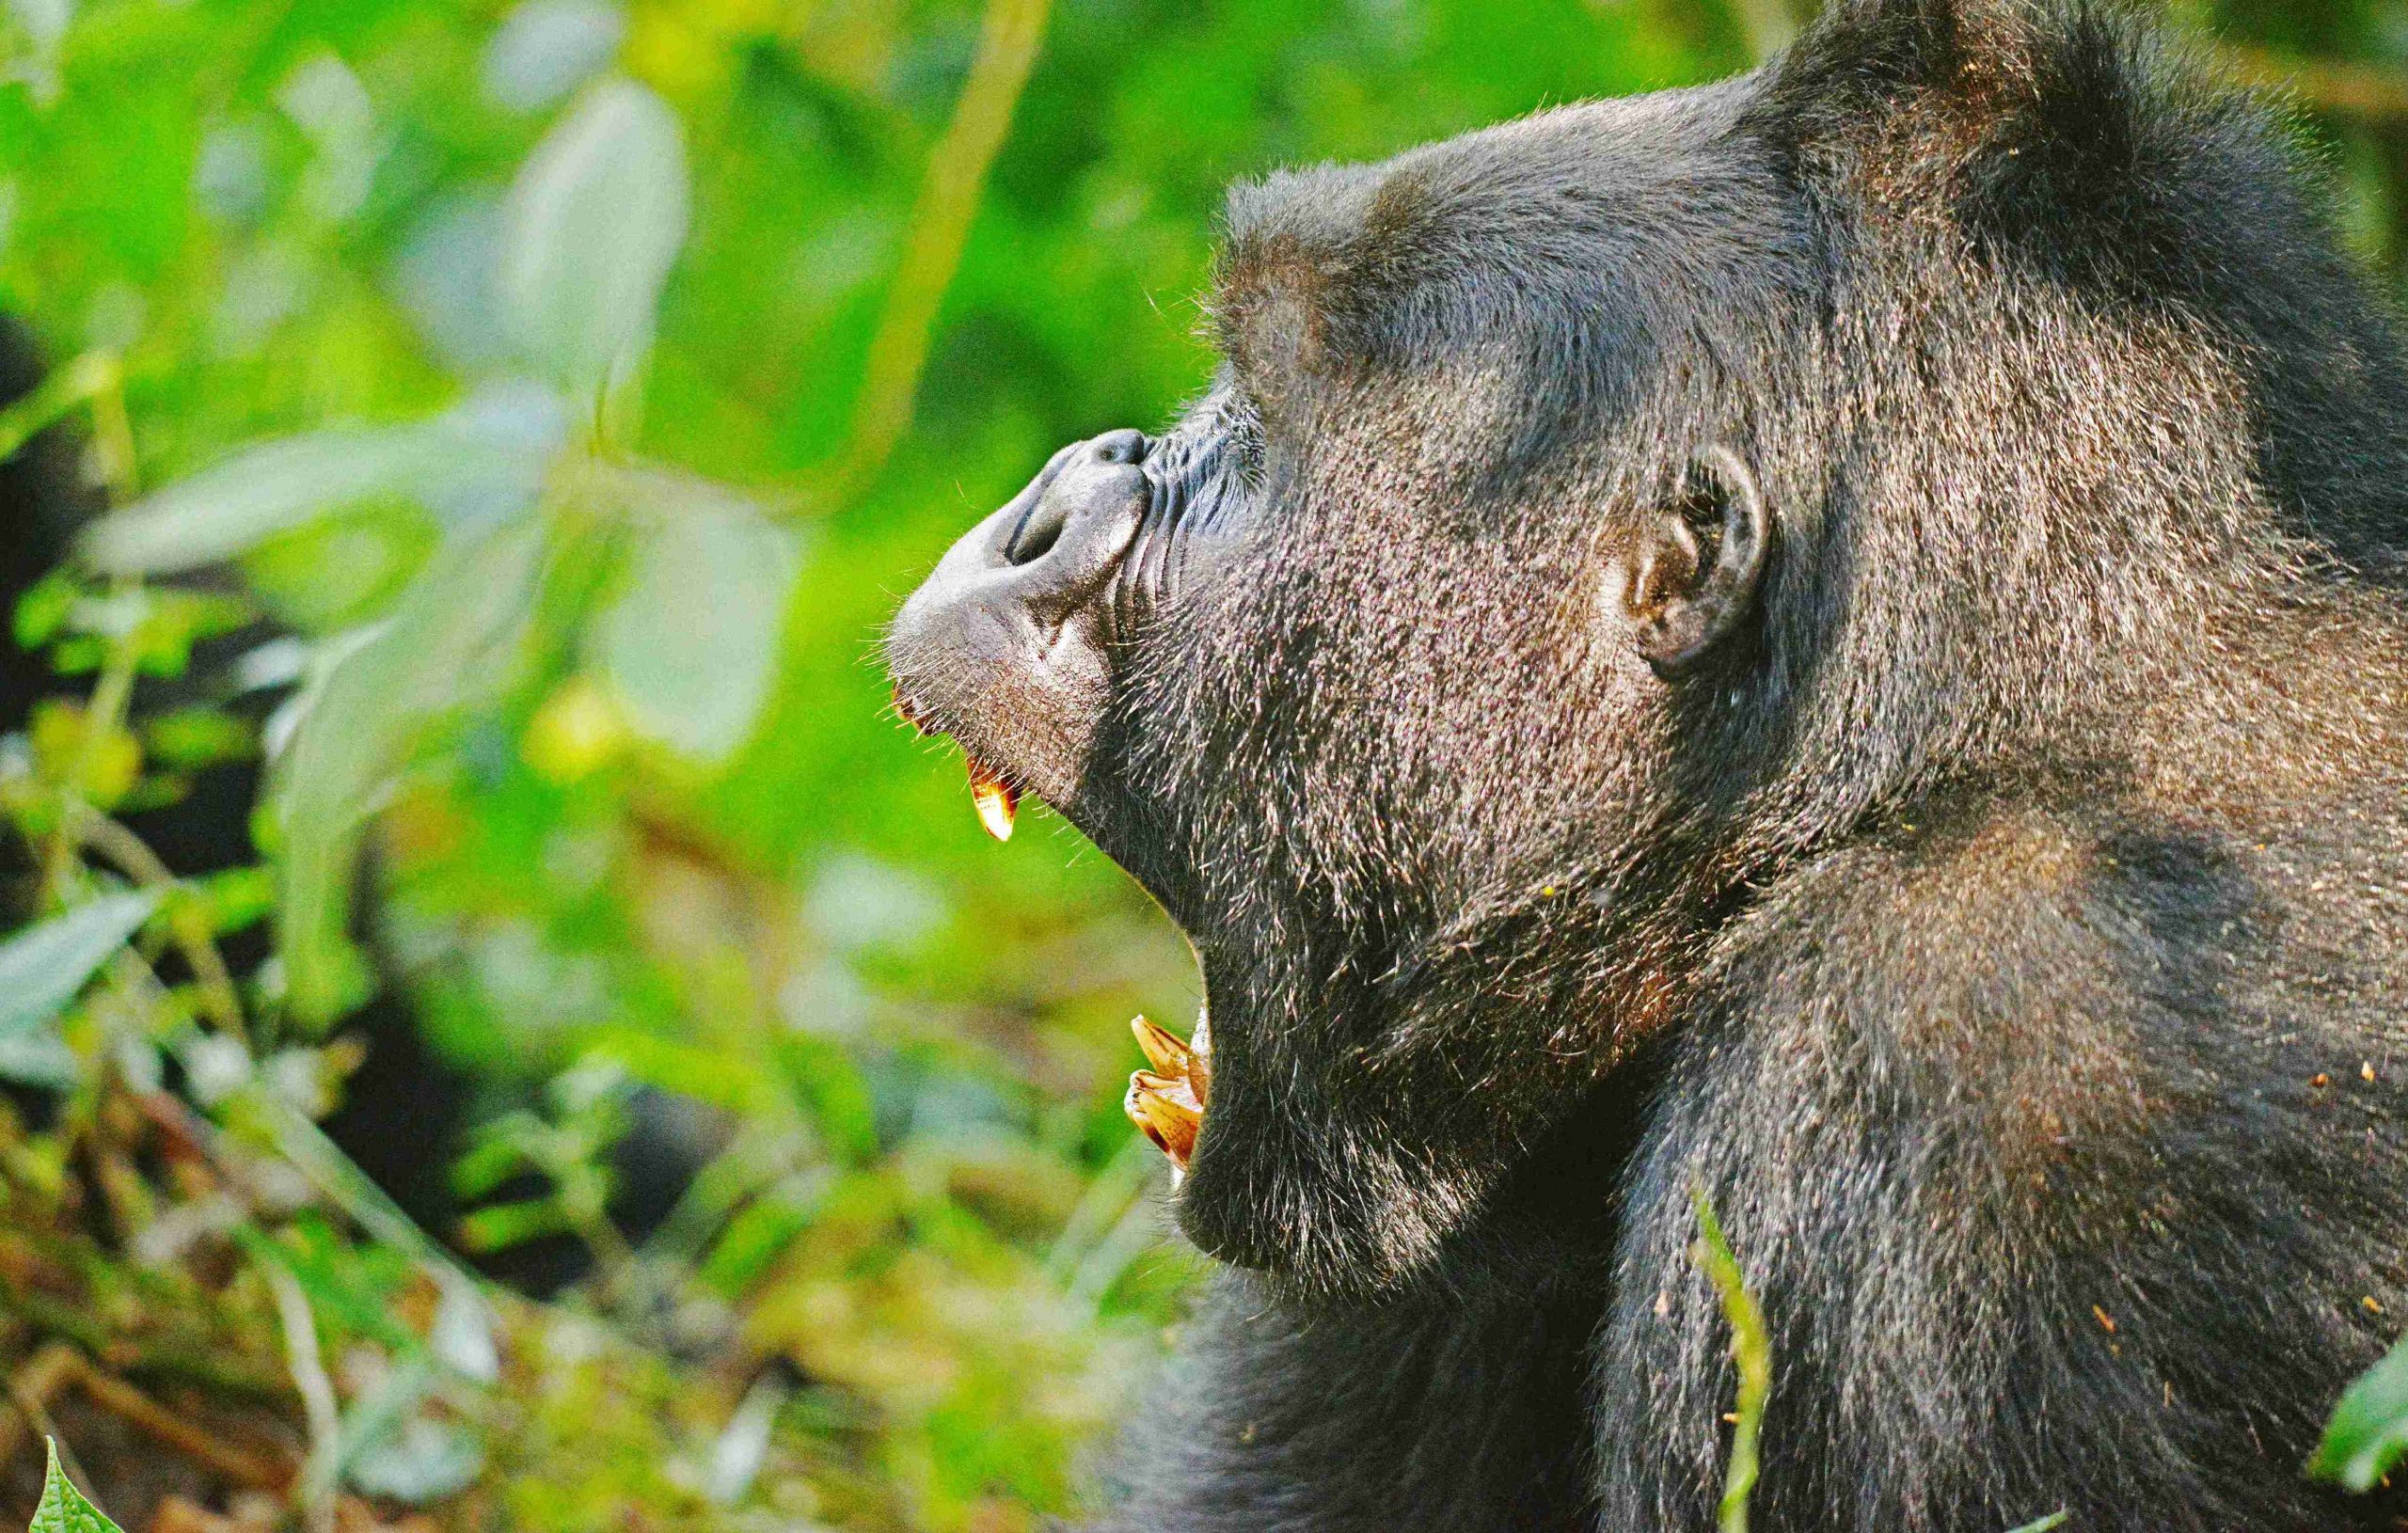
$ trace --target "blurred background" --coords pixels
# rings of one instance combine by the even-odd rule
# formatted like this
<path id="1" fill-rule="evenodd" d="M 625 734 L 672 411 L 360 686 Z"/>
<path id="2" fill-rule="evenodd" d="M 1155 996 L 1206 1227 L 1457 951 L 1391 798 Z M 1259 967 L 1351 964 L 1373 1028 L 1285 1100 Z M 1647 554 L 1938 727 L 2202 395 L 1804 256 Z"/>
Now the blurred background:
<path id="1" fill-rule="evenodd" d="M 0 19 L 0 573 L 15 637 L 0 653 L 0 1518 L 31 1510 L 46 1434 L 101 1506 L 135 1530 L 739 1527 L 1013 1531 L 1073 1508 L 1099 1436 L 1140 1398 L 1200 1266 L 1164 1234 L 1161 1167 L 1119 1116 L 1135 1011 L 1187 1028 L 1196 984 L 1183 944 L 1140 893 L 1041 809 L 1000 846 L 978 832 L 957 754 L 897 724 L 875 656 L 879 624 L 947 544 L 1075 436 L 1162 422 L 1207 376 L 1195 325 L 1223 183 L 1288 162 L 1371 157 L 1554 103 L 1718 78 L 1780 46 L 1804 17 L 1782 0 L 4 0 Z M 2178 16 L 2240 75 L 2281 91 L 2352 239 L 2393 286 L 2408 229 L 2408 0 L 2229 0 Z"/>

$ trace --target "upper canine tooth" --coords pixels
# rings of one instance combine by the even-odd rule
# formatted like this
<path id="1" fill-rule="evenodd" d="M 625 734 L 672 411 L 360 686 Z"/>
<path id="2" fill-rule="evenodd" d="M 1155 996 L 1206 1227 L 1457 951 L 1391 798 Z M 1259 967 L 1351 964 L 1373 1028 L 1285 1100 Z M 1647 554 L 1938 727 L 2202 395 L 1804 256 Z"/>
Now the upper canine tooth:
<path id="1" fill-rule="evenodd" d="M 1138 1045 L 1154 1070 L 1164 1076 L 1184 1077 L 1190 1072 L 1195 1055 L 1189 1045 L 1175 1035 L 1140 1014 L 1131 1019 L 1131 1028 Z"/>
<path id="2" fill-rule="evenodd" d="M 1008 840 L 1012 833 L 1019 798 L 1018 789 L 974 757 L 970 757 L 967 764 L 974 808 L 981 824 L 991 836 L 1000 842 Z"/>

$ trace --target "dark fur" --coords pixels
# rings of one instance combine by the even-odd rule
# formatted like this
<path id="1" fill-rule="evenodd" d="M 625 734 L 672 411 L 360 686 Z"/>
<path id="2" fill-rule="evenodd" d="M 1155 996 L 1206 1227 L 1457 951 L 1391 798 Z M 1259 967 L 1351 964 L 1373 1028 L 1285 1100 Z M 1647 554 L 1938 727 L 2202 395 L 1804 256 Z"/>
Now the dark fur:
<path id="1" fill-rule="evenodd" d="M 1368 166 L 1289 174 L 1237 192 L 1214 314 L 1233 367 L 1202 421 L 1254 420 L 1253 532 L 1136 645 L 1076 812 L 1195 934 L 1218 1045 L 1212 1101 L 1179 1214 L 1204 1246 L 1237 1262 L 1122 1462 L 1127 1529 L 1706 1528 L 1719 1489 L 1734 1380 L 1713 1299 L 1688 1259 L 1691 1184 L 1710 1192 L 1773 1325 L 1776 1366 L 1757 1527 L 1996 1531 L 2066 1507 L 2074 1529 L 2332 1528 L 2401 1512 L 2310 1489 L 2298 1471 L 2334 1399 L 2408 1318 L 2408 380 L 2392 321 L 2350 269 L 2274 127 L 2114 12 L 2015 0 L 1846 0 L 1773 67 L 1718 87 L 1567 109 Z M 1609 611 L 1640 529 L 1689 489 L 1691 455 L 1719 440 L 1754 466 L 1777 525 L 1755 621 L 1690 674 L 1657 677 Z"/>

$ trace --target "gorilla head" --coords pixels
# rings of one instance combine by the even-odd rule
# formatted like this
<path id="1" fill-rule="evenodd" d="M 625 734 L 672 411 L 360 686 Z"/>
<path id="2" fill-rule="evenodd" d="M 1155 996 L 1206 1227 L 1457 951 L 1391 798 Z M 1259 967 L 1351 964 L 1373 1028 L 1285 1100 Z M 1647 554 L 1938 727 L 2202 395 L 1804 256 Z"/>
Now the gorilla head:
<path id="1" fill-rule="evenodd" d="M 1279 174 L 1233 192 L 1209 312 L 1224 360 L 1206 394 L 1160 437 L 1123 430 L 1064 449 L 1025 491 L 960 541 L 895 620 L 889 653 L 906 712 L 959 740 L 980 771 L 1047 799 L 1154 893 L 1195 942 L 1212 1014 L 1212 1094 L 1178 1210 L 1205 1249 L 1317 1296 L 1394 1295 L 1461 1284 L 1473 1257 L 1570 1275 L 1593 1253 L 1664 1051 L 1717 976 L 1717 943 L 1782 879 L 1874 829 L 2076 783 L 2092 795 L 2237 819 L 2302 781 L 2265 735 L 2217 726 L 2272 706 L 2269 674 L 2297 670 L 2291 615 L 2385 584 L 2408 536 L 2400 371 L 2390 335 L 2253 105 L 2204 85 L 2147 34 L 2101 10 L 1940 0 L 1846 0 L 1776 65 L 1720 86 L 1564 108 L 1370 165 Z M 2368 662 L 2398 674 L 2396 603 Z"/>

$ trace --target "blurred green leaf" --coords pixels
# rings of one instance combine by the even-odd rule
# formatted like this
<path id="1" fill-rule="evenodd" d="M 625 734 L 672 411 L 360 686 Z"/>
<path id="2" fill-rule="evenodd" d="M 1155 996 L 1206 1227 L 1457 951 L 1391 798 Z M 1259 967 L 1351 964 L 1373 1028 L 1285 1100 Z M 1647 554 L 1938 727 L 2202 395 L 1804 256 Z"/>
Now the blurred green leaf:
<path id="1" fill-rule="evenodd" d="M 540 524 L 519 522 L 446 552 L 408 591 L 392 619 L 340 659 L 307 693 L 300 720 L 279 766 L 277 791 L 281 887 L 278 931 L 290 1005 L 306 1021 L 324 1023 L 356 999 L 356 963 L 345 928 L 360 832 L 430 719 L 498 684 L 526 619 L 547 538 Z"/>
<path id="2" fill-rule="evenodd" d="M 2337 1405 L 2322 1441 L 2307 1466 L 2309 1476 L 2335 1482 L 2361 1494 L 2373 1489 L 2408 1453 L 2408 1338 L 2403 1338 L 2389 1354 L 2351 1386 Z"/>
<path id="3" fill-rule="evenodd" d="M 418 1340 L 393 1311 L 394 1297 L 407 1272 L 393 1255 L 372 1247 L 365 1259 L 341 1241 L 323 1219 L 313 1217 L 295 1222 L 279 1239 L 249 1225 L 235 1229 L 234 1239 L 254 1260 L 274 1265 L 293 1277 L 323 1320 L 338 1324 L 345 1331 L 400 1351 L 415 1349 Z"/>
<path id="4" fill-rule="evenodd" d="M 537 1239 L 574 1232 L 574 1225 L 564 1209 L 553 1198 L 546 1197 L 482 1207 L 464 1216 L 458 1228 L 461 1244 L 470 1252 L 488 1255 L 499 1253 Z"/>
<path id="5" fill-rule="evenodd" d="M 106 894 L 20 932 L 0 944 L 0 1036 L 19 1035 L 56 1018 L 106 959 L 126 942 L 156 909 L 159 897 L 155 890 Z"/>
<path id="6" fill-rule="evenodd" d="M 866 1077 L 838 1041 L 792 1031 L 776 1038 L 775 1056 L 799 1101 L 818 1130 L 831 1156 L 848 1166 L 867 1165 L 879 1151 L 875 1100 Z"/>
<path id="7" fill-rule="evenodd" d="M 42 1493 L 29 1525 L 28 1533 L 120 1533 L 116 1525 L 71 1484 L 60 1465 L 55 1441 L 47 1440 L 47 1464 Z"/>
<path id="8" fill-rule="evenodd" d="M 681 130 L 673 113 L 645 87 L 615 79 L 593 88 L 534 150 L 512 187 L 501 247 L 499 283 L 505 317 L 529 362 L 563 386 L 576 399 L 588 400 L 623 359 L 648 344 L 661 289 L 686 234 L 689 213 L 688 176 Z"/>
<path id="9" fill-rule="evenodd" d="M 311 433 L 258 444 L 100 521 L 86 537 L 83 551 L 97 567 L 109 573 L 169 573 L 221 561 L 329 511 L 386 498 L 413 498 L 427 504 L 483 495 L 522 499 L 532 491 L 554 445 L 472 407 L 414 425 Z"/>
<path id="10" fill-rule="evenodd" d="M 597 622 L 593 642 L 602 672 L 630 728 L 701 761 L 724 760 L 750 735 L 774 681 L 785 603 L 800 566 L 795 538 L 752 505 L 707 485 L 673 503 L 654 507 L 657 514 L 629 551 L 626 585 Z M 675 492 L 680 481 L 657 474 L 647 482 Z"/>
<path id="11" fill-rule="evenodd" d="M 13 618 L 14 636 L 19 646 L 32 651 L 49 643 L 64 630 L 71 613 L 83 595 L 82 583 L 72 570 L 62 569 L 46 575 L 19 596 Z"/>
<path id="12" fill-rule="evenodd" d="M 147 720 L 140 731 L 148 757 L 156 765 L 171 768 L 193 769 L 249 759 L 258 752 L 254 730 L 242 720 L 213 708 L 192 707 L 174 710 Z"/>
<path id="13" fill-rule="evenodd" d="M 421 1506 L 456 1493 L 472 1482 L 483 1466 L 483 1457 L 476 1442 L 454 1425 L 418 1414 L 363 1446 L 345 1467 L 350 1481 L 364 1493 L 412 1506 Z"/>
<path id="14" fill-rule="evenodd" d="M 609 65 L 625 37 L 627 23 L 622 9 L 605 0 L 523 0 L 506 18 L 488 45 L 482 60 L 482 76 L 487 95 L 515 111 L 534 111 L 552 104 Z"/>

